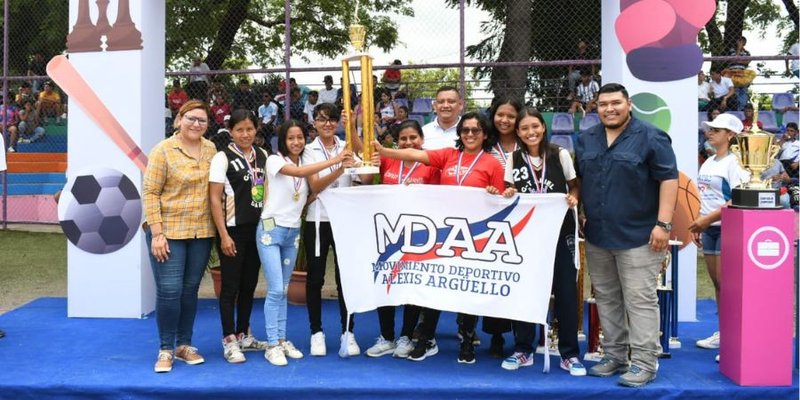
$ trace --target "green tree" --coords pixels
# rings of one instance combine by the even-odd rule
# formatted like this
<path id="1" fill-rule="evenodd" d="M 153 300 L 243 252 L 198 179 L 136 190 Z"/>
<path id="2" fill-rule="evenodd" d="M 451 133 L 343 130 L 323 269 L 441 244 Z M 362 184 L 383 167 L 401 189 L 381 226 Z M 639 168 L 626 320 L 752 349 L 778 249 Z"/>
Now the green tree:
<path id="1" fill-rule="evenodd" d="M 166 53 L 168 69 L 187 69 L 194 57 L 202 57 L 211 69 L 240 68 L 255 64 L 266 67 L 284 63 L 284 0 L 166 0 Z M 31 53 L 38 51 L 49 57 L 64 53 L 68 30 L 68 0 L 38 0 L 34 1 L 10 1 L 10 36 L 9 63 L 14 74 L 25 74 Z M 293 53 L 303 55 L 313 53 L 332 58 L 345 52 L 349 42 L 347 28 L 354 20 L 354 3 L 349 0 L 291 0 L 291 46 Z M 361 23 L 367 27 L 367 44 L 388 51 L 399 41 L 396 25 L 390 18 L 394 15 L 413 15 L 409 0 L 384 0 L 378 1 L 361 1 L 359 15 Z"/>
<path id="2" fill-rule="evenodd" d="M 460 79 L 460 72 L 458 68 L 432 68 L 430 69 L 406 69 L 402 71 L 402 81 L 409 99 L 412 101 L 417 98 L 434 98 L 439 87 L 444 86 L 450 86 L 459 87 Z M 465 110 L 471 110 L 477 107 L 476 102 L 471 98 L 475 85 L 468 81 L 465 84 Z"/>
<path id="3" fill-rule="evenodd" d="M 174 68 L 187 68 L 193 57 L 202 56 L 211 69 L 226 68 L 226 60 L 235 57 L 247 59 L 251 63 L 265 67 L 281 64 L 284 57 L 285 9 L 285 0 L 167 0 L 168 20 L 166 47 L 168 65 Z M 332 58 L 345 52 L 349 42 L 347 28 L 354 20 L 355 5 L 352 1 L 338 0 L 292 0 L 291 5 L 291 48 L 293 53 L 302 55 L 312 53 Z M 397 14 L 412 16 L 414 11 L 409 7 L 410 0 L 384 0 L 379 2 L 361 1 L 359 14 L 360 22 L 367 27 L 367 44 L 388 51 L 398 42 L 397 27 L 390 17 Z"/>

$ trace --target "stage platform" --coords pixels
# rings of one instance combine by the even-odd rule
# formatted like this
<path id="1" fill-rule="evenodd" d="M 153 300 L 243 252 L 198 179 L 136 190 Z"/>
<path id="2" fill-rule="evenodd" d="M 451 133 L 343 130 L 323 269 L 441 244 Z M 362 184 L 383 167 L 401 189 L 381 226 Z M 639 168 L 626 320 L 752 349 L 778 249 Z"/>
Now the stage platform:
<path id="1" fill-rule="evenodd" d="M 558 368 L 558 359 L 553 356 L 549 375 L 542 372 L 543 358 L 537 354 L 534 366 L 514 371 L 500 369 L 500 361 L 488 356 L 488 336 L 482 333 L 483 345 L 478 348 L 476 365 L 458 364 L 454 314 L 444 313 L 440 325 L 439 354 L 419 363 L 386 356 L 375 360 L 364 355 L 343 360 L 336 355 L 339 347 L 339 324 L 336 302 L 326 301 L 323 306 L 323 323 L 327 334 L 328 356 L 291 360 L 287 367 L 274 367 L 265 360 L 262 353 L 247 352 L 248 362 L 232 366 L 224 361 L 220 343 L 221 332 L 217 303 L 213 300 L 201 300 L 195 327 L 195 344 L 206 357 L 206 364 L 189 366 L 177 360 L 172 373 L 156 374 L 152 369 L 158 350 L 155 320 L 152 315 L 142 320 L 118 319 L 71 319 L 66 317 L 66 298 L 41 298 L 0 316 L 0 326 L 8 335 L 0 341 L 0 399 L 87 398 L 197 399 L 248 398 L 370 398 L 437 398 L 596 399 L 619 398 L 798 399 L 798 375 L 795 369 L 792 387 L 738 387 L 720 373 L 714 358 L 716 351 L 697 349 L 693 342 L 714 332 L 716 325 L 713 301 L 704 300 L 698 304 L 698 323 L 681 323 L 679 332 L 683 347 L 672 351 L 672 358 L 661 360 L 658 380 L 642 389 L 618 387 L 615 378 L 574 377 Z M 307 315 L 304 307 L 289 306 L 289 337 L 306 355 L 309 347 Z M 375 312 L 355 316 L 356 336 L 364 352 L 379 334 Z M 252 320 L 256 336 L 264 338 L 263 299 L 258 299 Z M 512 338 L 506 333 L 508 351 Z"/>

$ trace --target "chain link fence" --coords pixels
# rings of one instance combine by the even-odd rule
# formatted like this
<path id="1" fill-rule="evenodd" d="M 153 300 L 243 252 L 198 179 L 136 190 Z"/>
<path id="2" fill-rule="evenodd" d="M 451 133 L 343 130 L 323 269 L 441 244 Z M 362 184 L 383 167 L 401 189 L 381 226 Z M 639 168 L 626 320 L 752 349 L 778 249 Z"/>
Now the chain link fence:
<path id="1" fill-rule="evenodd" d="M 332 0 L 166 0 L 166 30 L 165 135 L 171 134 L 169 115 L 186 98 L 200 98 L 216 108 L 212 134 L 224 124 L 224 115 L 237 106 L 257 111 L 267 100 L 276 103 L 282 117 L 302 118 L 305 102 L 336 100 L 341 80 L 340 57 L 350 52 L 347 27 L 357 21 L 366 26 L 368 51 L 374 58 L 375 100 L 386 88 L 398 103 L 407 107 L 411 117 L 427 122 L 436 117 L 430 102 L 439 86 L 450 85 L 461 88 L 468 109 L 485 109 L 496 95 L 516 97 L 547 112 L 567 112 L 583 71 L 602 85 L 601 52 L 601 1 L 515 0 L 386 0 L 381 2 Z M 0 222 L 57 223 L 53 195 L 65 182 L 68 110 L 65 94 L 48 82 L 44 67 L 51 57 L 65 52 L 66 35 L 70 29 L 68 0 L 4 0 L 3 89 L 2 121 L 9 172 L 0 174 L 2 211 Z M 757 75 L 749 90 L 764 94 L 763 108 L 771 109 L 772 93 L 790 92 L 790 105 L 796 105 L 797 83 L 796 58 L 788 55 L 798 36 L 797 0 L 719 0 L 714 18 L 700 31 L 699 42 L 706 58 L 704 69 L 745 61 Z M 747 54 L 735 52 L 737 39 L 748 37 Z M 93 10 L 110 0 L 82 0 Z M 351 77 L 356 93 L 361 91 L 360 73 Z"/>

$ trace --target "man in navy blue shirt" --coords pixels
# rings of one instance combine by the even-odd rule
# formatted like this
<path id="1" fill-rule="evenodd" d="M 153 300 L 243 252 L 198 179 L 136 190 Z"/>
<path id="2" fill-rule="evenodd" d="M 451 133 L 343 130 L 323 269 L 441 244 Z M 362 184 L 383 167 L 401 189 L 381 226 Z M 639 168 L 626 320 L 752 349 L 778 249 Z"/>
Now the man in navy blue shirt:
<path id="1" fill-rule="evenodd" d="M 576 143 L 576 161 L 578 175 L 581 179 L 582 199 L 585 218 L 586 255 L 604 336 L 603 340 L 604 358 L 589 370 L 589 375 L 607 377 L 624 371 L 618 382 L 624 386 L 638 387 L 643 386 L 655 379 L 658 367 L 657 359 L 662 350 L 659 343 L 659 312 L 656 288 L 657 275 L 667 250 L 678 187 L 678 174 L 675 157 L 668 135 L 657 128 L 631 116 L 632 105 L 626 90 L 621 84 L 609 83 L 600 88 L 597 102 L 599 115 L 602 123 L 582 132 Z"/>

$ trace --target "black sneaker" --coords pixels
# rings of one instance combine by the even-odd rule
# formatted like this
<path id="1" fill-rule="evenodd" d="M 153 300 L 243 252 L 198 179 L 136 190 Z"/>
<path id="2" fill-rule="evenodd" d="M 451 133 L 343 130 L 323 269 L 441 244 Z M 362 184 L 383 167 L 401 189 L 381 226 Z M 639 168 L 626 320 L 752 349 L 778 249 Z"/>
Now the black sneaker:
<path id="1" fill-rule="evenodd" d="M 415 348 L 409 353 L 408 359 L 414 361 L 421 361 L 430 356 L 436 355 L 438 352 L 438 347 L 436 343 L 435 339 L 425 340 L 426 339 L 421 339 L 417 341 Z"/>
<path id="2" fill-rule="evenodd" d="M 503 349 L 505 342 L 504 338 L 503 338 L 502 334 L 496 334 L 492 336 L 491 341 L 490 349 L 489 350 L 491 357 L 500 359 L 504 357 Z"/>
<path id="3" fill-rule="evenodd" d="M 461 341 L 460 350 L 458 358 L 459 363 L 471 364 L 475 363 L 475 353 L 473 341 L 474 334 L 465 336 L 463 340 Z"/>

